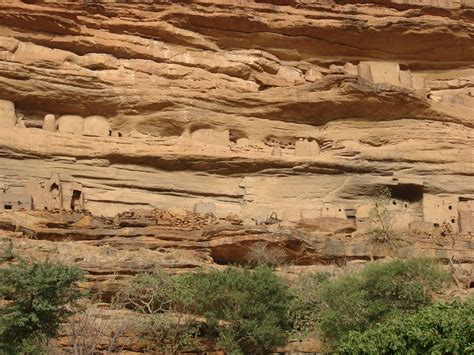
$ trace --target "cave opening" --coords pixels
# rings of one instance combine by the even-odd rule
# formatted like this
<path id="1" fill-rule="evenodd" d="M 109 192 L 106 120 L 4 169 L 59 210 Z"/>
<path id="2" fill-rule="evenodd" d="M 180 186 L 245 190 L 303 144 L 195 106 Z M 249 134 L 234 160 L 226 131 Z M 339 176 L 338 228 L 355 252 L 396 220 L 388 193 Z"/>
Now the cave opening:
<path id="1" fill-rule="evenodd" d="M 423 186 L 415 184 L 398 184 L 390 187 L 391 195 L 392 198 L 411 202 L 418 202 L 422 200 L 423 196 Z"/>

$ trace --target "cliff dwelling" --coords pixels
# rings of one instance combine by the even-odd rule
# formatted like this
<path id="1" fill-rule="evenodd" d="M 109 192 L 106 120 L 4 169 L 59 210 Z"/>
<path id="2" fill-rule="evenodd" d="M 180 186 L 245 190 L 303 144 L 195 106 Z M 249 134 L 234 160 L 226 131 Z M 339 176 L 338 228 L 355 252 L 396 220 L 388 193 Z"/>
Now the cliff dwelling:
<path id="1" fill-rule="evenodd" d="M 59 173 L 52 173 L 49 180 L 33 180 L 29 181 L 25 184 L 24 191 L 31 195 L 33 208 L 37 210 L 84 210 L 84 197 L 81 184 L 77 182 L 68 182 L 62 181 Z"/>
<path id="2" fill-rule="evenodd" d="M 32 210 L 32 200 L 31 196 L 23 194 L 4 193 L 0 193 L 0 210 L 9 210 L 13 211 L 24 210 Z"/>
<path id="3" fill-rule="evenodd" d="M 0 354 L 144 354 L 148 353 L 207 354 L 437 353 L 451 343 L 459 347 L 444 352 L 472 353 L 472 340 L 464 334 L 474 295 L 474 0 L 301 1 L 297 0 L 76 1 L 0 0 L 0 294 L 0 336 Z M 47 317 L 25 306 L 23 286 L 48 288 L 47 299 L 34 299 L 47 310 Z M 411 338 L 416 334 L 427 334 L 425 343 Z M 63 295 L 77 295 L 77 306 Z"/>

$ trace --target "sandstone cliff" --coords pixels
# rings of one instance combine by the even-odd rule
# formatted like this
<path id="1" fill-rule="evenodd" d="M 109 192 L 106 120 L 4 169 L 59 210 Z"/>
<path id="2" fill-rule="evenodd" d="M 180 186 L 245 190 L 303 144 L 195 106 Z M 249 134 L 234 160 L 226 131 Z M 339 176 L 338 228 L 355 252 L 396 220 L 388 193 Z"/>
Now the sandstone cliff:
<path id="1" fill-rule="evenodd" d="M 90 272 L 88 286 L 102 291 L 107 299 L 125 279 L 146 265 L 158 262 L 171 270 L 244 261 L 249 245 L 260 240 L 282 247 L 295 265 L 324 265 L 399 256 L 425 255 L 459 262 L 459 279 L 469 288 L 472 273 L 474 220 L 474 2 L 470 0 L 382 0 L 372 1 L 282 0 L 240 1 L 233 0 L 159 1 L 150 2 L 13 0 L 0 3 L 0 211 L 0 237 L 16 238 L 19 251 L 42 258 L 52 250 L 63 260 L 79 265 Z M 390 188 L 399 230 L 410 234 L 395 252 L 372 244 L 364 234 L 371 202 L 381 186 Z M 458 235 L 454 246 L 447 236 Z M 90 213 L 61 211 L 87 209 Z"/>
<path id="2" fill-rule="evenodd" d="M 130 4 L 66 2 L 10 2 L 1 4 L 0 25 L 0 99 L 14 102 L 17 114 L 23 114 L 27 130 L 1 130 L 1 179 L 13 189 L 20 188 L 31 178 L 49 178 L 52 170 L 84 184 L 88 210 L 111 215 L 132 207 L 191 207 L 196 201 L 207 197 L 217 204 L 217 213 L 239 212 L 266 215 L 275 210 L 307 209 L 321 201 L 343 203 L 346 208 L 356 207 L 379 186 L 387 183 L 394 176 L 423 182 L 425 193 L 473 196 L 473 149 L 473 10 L 470 3 L 447 1 L 440 8 L 436 2 L 356 2 L 341 4 L 329 1 L 262 2 L 204 1 L 185 3 Z M 134 130 L 145 136 L 100 139 L 39 131 L 45 115 L 102 115 L 126 135 Z M 230 147 L 190 142 L 185 135 L 201 129 L 229 130 Z M 317 141 L 321 149 L 319 157 L 295 157 L 291 149 L 300 137 Z M 388 65 L 372 68 L 373 81 L 363 79 L 356 65 L 375 62 Z M 398 72 L 408 72 L 410 83 L 401 85 Z M 271 156 L 273 147 L 281 147 L 282 156 Z M 398 63 L 398 69 L 389 66 Z"/>

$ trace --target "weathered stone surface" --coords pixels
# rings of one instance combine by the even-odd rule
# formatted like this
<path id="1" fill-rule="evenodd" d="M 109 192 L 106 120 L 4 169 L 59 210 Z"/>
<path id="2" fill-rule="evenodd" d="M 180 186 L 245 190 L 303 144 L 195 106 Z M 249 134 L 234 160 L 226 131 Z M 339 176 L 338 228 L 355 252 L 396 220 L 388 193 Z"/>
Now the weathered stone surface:
<path id="1" fill-rule="evenodd" d="M 111 135 L 111 128 L 110 124 L 105 117 L 99 116 L 91 116 L 84 119 L 83 128 L 83 134 L 87 136 L 96 136 L 103 137 Z"/>
<path id="2" fill-rule="evenodd" d="M 220 132 L 212 129 L 199 129 L 191 133 L 191 139 L 204 143 L 214 145 L 228 146 L 230 143 L 229 136 L 229 132 L 228 130 Z"/>
<path id="3" fill-rule="evenodd" d="M 361 232 L 372 227 L 367 214 L 379 188 L 389 186 L 399 206 L 393 208 L 397 230 L 410 231 L 407 244 L 396 251 L 395 256 L 427 255 L 449 260 L 452 246 L 441 233 L 442 224 L 453 224 L 451 232 L 464 238 L 455 248 L 456 259 L 472 264 L 473 205 L 474 90 L 472 1 L 401 0 L 356 2 L 318 1 L 211 1 L 134 3 L 61 1 L 0 1 L 0 189 L 20 196 L 32 192 L 34 213 L 15 218 L 5 212 L 0 219 L 0 233 L 30 234 L 47 244 L 70 238 L 69 252 L 91 273 L 89 287 L 103 288 L 109 295 L 146 263 L 141 261 L 146 250 L 146 262 L 166 264 L 169 270 L 242 261 L 253 242 L 264 241 L 283 246 L 290 257 L 308 264 L 387 257 L 387 251 L 375 247 Z M 219 228 L 213 229 L 215 220 L 190 213 L 202 200 L 214 204 Z M 59 198 L 52 199 L 49 181 L 53 172 L 65 182 Z M 69 220 L 70 213 L 34 215 L 44 208 L 74 210 L 81 218 Z M 193 252 L 167 262 L 165 252 Z M 25 249 L 37 253 L 35 242 L 27 239 Z M 85 207 L 92 215 L 77 213 Z M 109 219 L 118 214 L 118 224 Z"/>
<path id="4" fill-rule="evenodd" d="M 193 211 L 194 213 L 207 214 L 215 214 L 216 212 L 216 207 L 214 203 L 206 202 L 197 202 L 194 206 Z"/>
<path id="5" fill-rule="evenodd" d="M 0 128 L 8 128 L 15 127 L 15 126 L 17 122 L 17 118 L 15 114 L 15 108 L 14 103 L 6 100 L 0 100 Z"/>
<path id="6" fill-rule="evenodd" d="M 83 135 L 84 131 L 84 120 L 82 117 L 75 115 L 66 115 L 59 117 L 59 118 L 57 122 L 58 131 L 64 133 L 73 133 L 79 135 Z"/>
<path id="7" fill-rule="evenodd" d="M 49 114 L 44 117 L 44 120 L 42 128 L 47 131 L 54 132 L 56 131 L 56 120 L 54 115 L 50 114 Z"/>

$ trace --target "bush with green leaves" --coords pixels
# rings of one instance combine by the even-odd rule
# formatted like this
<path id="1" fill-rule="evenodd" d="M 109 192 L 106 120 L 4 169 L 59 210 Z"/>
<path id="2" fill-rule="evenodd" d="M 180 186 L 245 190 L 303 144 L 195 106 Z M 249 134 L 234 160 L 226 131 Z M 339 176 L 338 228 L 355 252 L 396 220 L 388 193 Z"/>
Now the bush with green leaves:
<path id="1" fill-rule="evenodd" d="M 338 346 L 337 353 L 358 355 L 367 354 L 464 354 L 474 354 L 474 297 L 464 302 L 457 300 L 450 303 L 438 303 L 422 308 L 416 313 L 408 315 L 401 313 L 396 313 L 380 324 L 375 324 L 366 331 L 353 331 L 343 338 Z"/>
<path id="2" fill-rule="evenodd" d="M 45 339 L 53 338 L 57 335 L 60 323 L 66 320 L 72 313 L 72 306 L 82 296 L 74 285 L 83 278 L 83 273 L 77 268 L 55 263 L 20 260 L 18 264 L 5 268 L 0 269 L 0 298 L 1 302 L 0 311 L 0 353 L 4 352 L 9 354 L 40 353 L 40 348 Z"/>
<path id="3" fill-rule="evenodd" d="M 319 330 L 326 341 L 335 344 L 345 335 L 351 331 L 368 329 L 371 325 L 382 321 L 393 313 L 404 312 L 413 312 L 426 305 L 431 303 L 431 293 L 440 289 L 449 281 L 449 275 L 441 269 L 439 265 L 428 259 L 411 259 L 409 260 L 396 260 L 388 262 L 381 262 L 369 263 L 361 272 L 345 273 L 335 278 L 323 282 L 315 283 L 312 291 L 313 297 L 302 301 L 300 308 L 306 309 L 307 319 L 306 328 L 312 321 L 315 329 Z"/>
<path id="4" fill-rule="evenodd" d="M 119 293 L 114 301 L 116 305 L 136 311 L 133 321 L 134 328 L 146 342 L 149 351 L 161 351 L 174 354 L 193 344 L 198 328 L 196 317 L 192 314 L 195 294 L 191 284 L 187 282 L 187 277 L 174 277 L 168 274 L 160 267 L 155 267 L 154 269 L 140 273 L 133 278 L 130 284 Z"/>
<path id="5" fill-rule="evenodd" d="M 446 286 L 451 278 L 449 274 L 443 270 L 438 263 L 431 259 L 423 258 L 405 260 L 395 260 L 384 263 L 369 263 L 364 269 L 361 274 L 363 281 L 363 286 L 371 303 L 372 313 L 376 320 L 394 310 L 407 311 L 416 310 L 422 306 L 430 304 L 432 300 L 431 293 L 438 291 L 444 286 Z"/>
<path id="6" fill-rule="evenodd" d="M 285 343 L 287 331 L 289 329 L 288 314 L 291 295 L 286 284 L 266 266 L 258 266 L 253 270 L 246 268 L 229 267 L 222 271 L 212 271 L 208 273 L 198 273 L 190 276 L 190 282 L 195 285 L 196 293 L 196 311 L 207 319 L 209 327 L 219 338 L 218 342 L 221 347 L 232 354 L 264 354 L 274 347 Z"/>
<path id="7" fill-rule="evenodd" d="M 301 276 L 293 286 L 292 284 L 291 291 L 293 296 L 290 305 L 289 315 L 291 326 L 290 336 L 296 340 L 302 340 L 317 330 L 318 318 L 318 313 L 315 311 L 321 307 L 321 301 L 319 298 L 317 291 L 321 285 L 330 279 L 330 274 L 326 272 L 317 272 Z"/>

